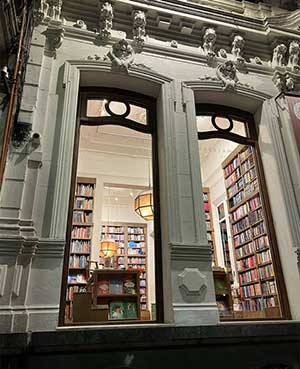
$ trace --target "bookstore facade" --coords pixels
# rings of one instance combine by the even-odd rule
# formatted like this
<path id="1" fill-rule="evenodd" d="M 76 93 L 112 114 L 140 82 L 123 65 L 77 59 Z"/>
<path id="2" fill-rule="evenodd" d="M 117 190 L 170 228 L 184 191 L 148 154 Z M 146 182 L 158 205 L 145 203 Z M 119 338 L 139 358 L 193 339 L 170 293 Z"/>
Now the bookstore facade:
<path id="1" fill-rule="evenodd" d="M 35 21 L 18 124 L 28 123 L 32 128 L 31 139 L 22 145 L 10 148 L 1 195 L 0 218 L 0 332 L 55 330 L 59 327 L 164 323 L 179 325 L 214 325 L 224 321 L 300 320 L 299 272 L 300 232 L 299 100 L 300 88 L 300 35 L 294 30 L 300 13 L 276 6 L 232 1 L 218 1 L 218 10 L 211 1 L 177 2 L 182 14 L 168 0 L 158 7 L 153 3 L 123 1 L 105 2 L 68 0 L 53 2 L 44 0 L 35 9 Z"/>

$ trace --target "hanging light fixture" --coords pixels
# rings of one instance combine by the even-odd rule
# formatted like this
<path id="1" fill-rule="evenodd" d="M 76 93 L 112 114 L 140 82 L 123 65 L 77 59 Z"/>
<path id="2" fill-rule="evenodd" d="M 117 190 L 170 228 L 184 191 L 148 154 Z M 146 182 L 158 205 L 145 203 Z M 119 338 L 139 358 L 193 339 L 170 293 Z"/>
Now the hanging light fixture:
<path id="1" fill-rule="evenodd" d="M 149 186 L 148 190 L 141 192 L 135 199 L 135 212 L 145 220 L 150 221 L 154 219 L 154 205 L 153 192 L 151 187 L 150 174 L 150 162 L 149 164 Z"/>
<path id="2" fill-rule="evenodd" d="M 109 222 L 110 208 L 109 206 L 108 213 L 108 223 L 106 227 L 106 231 L 104 237 L 101 241 L 100 246 L 100 251 L 99 256 L 104 258 L 104 268 L 106 269 L 110 269 L 114 268 L 114 257 L 117 250 L 117 246 L 115 240 L 111 237 L 110 237 L 108 233 L 109 227 Z M 109 190 L 109 200 L 110 198 L 110 188 Z"/>

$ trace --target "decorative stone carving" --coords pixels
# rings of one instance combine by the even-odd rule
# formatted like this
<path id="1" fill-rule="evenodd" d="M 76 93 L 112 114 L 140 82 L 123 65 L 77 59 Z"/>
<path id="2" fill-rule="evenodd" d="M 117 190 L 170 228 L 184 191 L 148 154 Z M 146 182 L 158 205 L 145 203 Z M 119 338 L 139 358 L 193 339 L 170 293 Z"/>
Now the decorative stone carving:
<path id="1" fill-rule="evenodd" d="M 222 64 L 220 64 L 217 68 L 216 73 L 218 78 L 223 82 L 224 86 L 224 90 L 234 90 L 238 81 L 237 72 L 235 64 L 230 59 Z"/>
<path id="2" fill-rule="evenodd" d="M 214 49 L 217 37 L 215 29 L 211 28 L 207 28 L 204 35 L 203 40 L 203 49 L 206 55 L 208 54 L 212 54 L 215 55 Z"/>
<path id="3" fill-rule="evenodd" d="M 170 44 L 170 46 L 174 48 L 178 48 L 178 42 L 176 40 L 172 40 Z"/>
<path id="4" fill-rule="evenodd" d="M 273 76 L 273 82 L 278 89 L 279 91 L 286 92 L 293 91 L 296 89 L 296 85 L 297 86 L 299 90 L 300 82 L 300 75 L 298 74 L 287 71 L 282 72 L 278 70 L 276 70 Z"/>
<path id="5" fill-rule="evenodd" d="M 225 59 L 227 58 L 227 53 L 225 49 L 220 49 L 218 53 L 218 56 Z"/>
<path id="6" fill-rule="evenodd" d="M 111 37 L 112 24 L 113 16 L 113 8 L 111 3 L 107 2 L 103 3 L 102 5 L 100 1 L 99 3 L 99 12 L 100 10 L 99 19 L 99 36 L 98 36 L 100 40 L 105 41 L 109 40 Z"/>
<path id="7" fill-rule="evenodd" d="M 145 28 L 146 26 L 146 17 L 144 12 L 139 10 L 133 12 L 133 44 L 136 48 L 137 50 L 141 50 L 145 42 L 145 38 L 146 32 Z"/>
<path id="8" fill-rule="evenodd" d="M 289 47 L 289 54 L 288 67 L 292 69 L 293 70 L 299 70 L 300 68 L 298 62 L 299 62 L 300 46 L 298 41 L 293 40 L 290 44 Z"/>
<path id="9" fill-rule="evenodd" d="M 190 296 L 199 296 L 203 297 L 206 293 L 207 287 L 206 276 L 201 273 L 198 268 L 185 268 L 182 273 L 181 272 L 178 276 L 178 284 L 180 289 L 185 295 Z"/>
<path id="10" fill-rule="evenodd" d="M 47 0 L 40 0 L 35 3 L 35 8 L 33 12 L 34 20 L 34 25 L 36 26 L 42 23 L 42 21 L 46 18 L 48 13 L 49 5 L 46 1 Z"/>
<path id="11" fill-rule="evenodd" d="M 49 6 L 47 16 L 53 21 L 61 21 L 61 16 L 62 2 L 63 4 L 62 0 L 46 0 Z"/>
<path id="12" fill-rule="evenodd" d="M 60 27 L 48 27 L 48 28 L 45 33 L 46 35 L 46 41 L 47 39 L 46 45 L 47 49 L 55 56 L 56 55 L 56 51 L 61 45 L 63 41 L 64 37 L 64 29 Z"/>
<path id="13" fill-rule="evenodd" d="M 232 51 L 231 51 L 234 58 L 235 60 L 243 58 L 243 51 L 245 43 L 244 38 L 240 35 L 235 35 L 235 36 L 232 43 Z"/>
<path id="14" fill-rule="evenodd" d="M 287 49 L 286 45 L 282 44 L 280 44 L 276 46 L 273 51 L 272 66 L 275 67 L 281 67 L 284 65 L 284 61 L 287 50 Z"/>
<path id="15" fill-rule="evenodd" d="M 261 59 L 259 58 L 261 57 L 256 56 L 254 59 L 255 64 L 262 65 L 263 63 Z"/>
<path id="16" fill-rule="evenodd" d="M 112 49 L 107 55 L 106 54 L 105 60 L 109 59 L 112 63 L 112 69 L 123 72 L 128 72 L 128 70 L 134 61 L 135 55 L 133 48 L 131 47 L 126 39 L 121 39 L 121 40 L 113 44 Z"/>
<path id="17" fill-rule="evenodd" d="M 77 20 L 75 24 L 73 25 L 76 29 L 77 28 L 85 30 L 87 29 L 87 27 L 84 21 L 82 20 Z"/>

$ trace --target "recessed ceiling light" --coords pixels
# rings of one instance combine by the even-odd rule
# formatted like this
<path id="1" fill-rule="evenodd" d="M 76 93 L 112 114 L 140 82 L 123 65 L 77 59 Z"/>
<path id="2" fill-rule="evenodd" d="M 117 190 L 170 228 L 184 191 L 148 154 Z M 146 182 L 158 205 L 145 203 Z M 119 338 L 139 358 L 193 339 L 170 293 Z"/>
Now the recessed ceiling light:
<path id="1" fill-rule="evenodd" d="M 115 197 L 115 201 L 118 201 L 118 199 L 119 198 Z"/>
<path id="2" fill-rule="evenodd" d="M 130 192 L 130 196 L 133 197 L 133 192 Z"/>

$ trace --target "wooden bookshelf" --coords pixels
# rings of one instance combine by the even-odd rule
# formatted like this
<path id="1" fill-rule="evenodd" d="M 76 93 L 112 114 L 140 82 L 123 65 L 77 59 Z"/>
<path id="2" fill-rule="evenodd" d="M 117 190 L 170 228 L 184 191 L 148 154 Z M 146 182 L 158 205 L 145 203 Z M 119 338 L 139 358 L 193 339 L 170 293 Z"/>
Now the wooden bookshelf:
<path id="1" fill-rule="evenodd" d="M 228 210 L 230 219 L 235 258 L 238 273 L 239 285 L 239 297 L 242 311 L 237 313 L 237 317 L 241 318 L 250 319 L 273 317 L 273 318 L 280 317 L 280 312 L 278 294 L 271 253 L 270 249 L 271 245 L 264 213 L 257 174 L 257 168 L 255 155 L 252 146 L 239 145 L 222 164 L 225 182 L 228 206 Z"/>
<path id="2" fill-rule="evenodd" d="M 214 231 L 213 220 L 211 206 L 210 195 L 209 188 L 207 187 L 203 187 L 202 190 L 203 196 L 203 200 L 205 215 L 206 228 L 208 241 L 211 246 L 212 250 L 212 266 L 216 266 L 217 264 L 217 258 L 216 247 Z"/>
<path id="3" fill-rule="evenodd" d="M 66 298 L 66 308 L 65 315 L 66 321 L 73 321 L 73 298 L 75 293 L 86 292 L 86 268 L 87 264 L 90 259 L 93 227 L 94 196 L 96 183 L 96 179 L 92 178 L 78 177 L 76 181 L 76 189 L 74 201 L 71 238 L 70 242 L 69 259 L 69 267 Z"/>
<path id="4" fill-rule="evenodd" d="M 115 239 L 118 246 L 117 251 L 117 259 L 116 263 L 119 270 L 135 271 L 139 271 L 139 290 L 140 308 L 141 312 L 149 310 L 148 297 L 148 285 L 147 280 L 148 276 L 147 269 L 147 225 L 143 223 L 131 223 L 111 222 L 108 227 L 106 224 L 102 224 L 101 235 L 101 240 L 107 235 Z M 104 261 L 100 259 L 100 268 Z"/>

